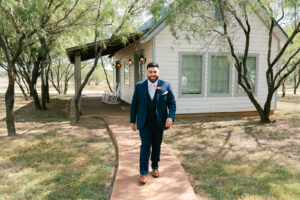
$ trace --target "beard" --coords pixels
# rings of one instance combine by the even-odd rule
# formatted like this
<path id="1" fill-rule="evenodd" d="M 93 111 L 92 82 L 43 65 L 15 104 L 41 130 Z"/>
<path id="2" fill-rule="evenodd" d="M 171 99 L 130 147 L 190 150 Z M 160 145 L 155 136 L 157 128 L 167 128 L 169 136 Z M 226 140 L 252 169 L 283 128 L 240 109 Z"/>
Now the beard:
<path id="1" fill-rule="evenodd" d="M 156 77 L 150 77 L 148 76 L 149 82 L 150 80 L 153 84 L 158 78 L 158 76 Z M 154 80 L 150 79 L 152 78 L 156 78 Z"/>

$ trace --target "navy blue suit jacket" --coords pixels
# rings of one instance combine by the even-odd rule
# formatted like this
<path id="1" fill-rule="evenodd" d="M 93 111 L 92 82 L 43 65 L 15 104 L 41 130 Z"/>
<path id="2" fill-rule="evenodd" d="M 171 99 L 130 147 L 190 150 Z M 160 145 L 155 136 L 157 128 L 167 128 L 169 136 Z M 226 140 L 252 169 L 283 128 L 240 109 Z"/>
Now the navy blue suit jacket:
<path id="1" fill-rule="evenodd" d="M 156 114 L 158 126 L 163 130 L 170 128 L 165 126 L 166 119 L 171 117 L 174 123 L 175 118 L 176 106 L 175 98 L 171 86 L 168 82 L 158 79 L 157 87 L 161 87 L 161 91 L 155 91 L 158 92 L 155 97 L 156 105 Z M 136 83 L 131 105 L 130 119 L 130 123 L 137 123 L 137 129 L 142 129 L 145 124 L 147 116 L 147 107 L 148 79 Z M 163 94 L 167 91 L 167 94 Z"/>

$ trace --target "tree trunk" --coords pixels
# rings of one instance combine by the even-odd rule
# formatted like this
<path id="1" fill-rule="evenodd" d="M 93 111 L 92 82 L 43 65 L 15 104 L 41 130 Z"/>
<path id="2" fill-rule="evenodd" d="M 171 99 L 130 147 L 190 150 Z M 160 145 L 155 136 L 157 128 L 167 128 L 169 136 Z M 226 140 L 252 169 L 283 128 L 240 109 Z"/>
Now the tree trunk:
<path id="1" fill-rule="evenodd" d="M 298 66 L 298 81 L 296 85 L 295 93 L 295 95 L 300 84 L 300 66 Z"/>
<path id="2" fill-rule="evenodd" d="M 42 104 L 41 109 L 43 110 L 47 110 L 46 103 L 46 91 L 45 78 L 45 74 L 44 70 L 45 72 L 44 66 L 41 70 L 41 86 L 42 100 Z"/>
<path id="3" fill-rule="evenodd" d="M 94 64 L 92 68 L 90 69 L 85 78 L 83 82 L 84 83 L 81 83 L 80 87 L 79 87 L 77 95 L 75 97 L 75 112 L 76 110 L 75 119 L 76 124 L 79 120 L 82 113 L 80 103 L 81 99 L 81 95 L 84 88 L 88 82 L 88 81 L 90 77 L 94 71 L 96 67 L 100 56 L 102 52 L 99 52 L 99 55 L 96 56 L 94 60 Z"/>
<path id="4" fill-rule="evenodd" d="M 270 123 L 271 121 L 269 116 L 270 116 L 271 103 L 273 95 L 273 91 L 269 90 L 266 102 L 265 103 L 264 109 L 263 116 L 261 116 L 261 123 Z"/>
<path id="5" fill-rule="evenodd" d="M 111 89 L 110 83 L 108 79 L 107 73 L 105 68 L 104 65 L 103 59 L 101 57 L 101 61 L 102 67 L 104 71 L 107 83 L 111 92 L 112 92 L 112 87 Z"/>
<path id="6" fill-rule="evenodd" d="M 35 107 L 37 110 L 41 110 L 41 106 L 38 95 L 36 88 L 37 80 L 39 76 L 39 69 L 38 64 L 34 63 L 34 66 L 31 73 L 30 77 L 27 77 L 26 80 L 29 86 L 30 92 L 30 96 L 32 96 L 34 101 Z"/>
<path id="7" fill-rule="evenodd" d="M 80 116 L 82 113 L 80 107 L 80 101 L 79 103 L 81 96 L 81 92 L 80 95 L 75 96 L 75 112 L 76 110 L 75 117 L 75 121 L 77 124 L 78 120 L 79 122 Z"/>
<path id="8" fill-rule="evenodd" d="M 282 83 L 282 97 L 285 97 L 286 92 L 285 81 L 286 81 L 285 79 Z"/>
<path id="9" fill-rule="evenodd" d="M 295 70 L 294 74 L 294 78 L 293 76 L 294 81 L 293 90 L 294 88 L 293 92 L 294 90 L 294 94 L 296 94 L 297 86 L 297 74 Z"/>
<path id="10" fill-rule="evenodd" d="M 23 87 L 21 82 L 19 81 L 21 81 L 20 78 L 16 72 L 16 81 L 19 86 L 19 87 L 21 90 L 25 100 L 28 101 L 28 98 L 26 93 Z"/>
<path id="11" fill-rule="evenodd" d="M 6 122 L 7 126 L 8 136 L 13 136 L 17 135 L 16 132 L 15 128 L 14 111 L 14 103 L 15 93 L 14 89 L 15 83 L 15 77 L 13 67 L 11 64 L 8 64 L 12 66 L 8 66 L 7 71 L 9 82 L 7 90 L 5 94 L 6 115 Z"/>
<path id="12" fill-rule="evenodd" d="M 45 87 L 46 97 L 46 103 L 50 103 L 50 99 L 49 88 L 49 83 L 47 78 L 46 77 L 46 82 L 44 83 L 46 83 Z"/>
<path id="13" fill-rule="evenodd" d="M 59 85 L 56 85 L 55 82 L 55 78 L 54 78 L 52 70 L 49 71 L 50 76 L 50 80 L 52 84 L 52 85 L 59 94 L 61 94 L 61 91 Z"/>
<path id="14" fill-rule="evenodd" d="M 67 93 L 68 88 L 68 84 L 67 80 L 64 84 L 64 88 L 63 93 L 65 96 Z"/>
<path id="15" fill-rule="evenodd" d="M 30 94 L 30 90 L 28 86 L 28 84 L 24 79 L 23 75 L 21 75 L 20 79 L 23 81 L 20 83 L 24 85 L 26 89 L 26 93 L 29 94 Z"/>
<path id="16" fill-rule="evenodd" d="M 63 94 L 66 95 L 67 94 L 68 86 L 70 80 L 74 75 L 74 73 L 70 75 L 69 76 L 69 72 L 66 72 L 64 83 L 64 87 Z"/>
<path id="17" fill-rule="evenodd" d="M 23 96 L 26 101 L 28 101 L 28 98 L 26 93 L 23 87 L 19 81 L 17 79 L 16 81 L 17 83 L 22 92 Z"/>
<path id="18" fill-rule="evenodd" d="M 46 103 L 50 103 L 50 99 L 49 88 L 49 78 L 50 64 L 46 72 L 46 73 L 45 77 L 46 75 L 45 79 L 46 77 L 45 84 L 46 98 Z"/>
<path id="19" fill-rule="evenodd" d="M 37 110 L 41 110 L 41 106 L 38 95 L 36 89 L 36 83 L 30 82 L 29 86 L 30 88 L 30 92 L 33 97 L 34 101 L 35 107 Z"/>

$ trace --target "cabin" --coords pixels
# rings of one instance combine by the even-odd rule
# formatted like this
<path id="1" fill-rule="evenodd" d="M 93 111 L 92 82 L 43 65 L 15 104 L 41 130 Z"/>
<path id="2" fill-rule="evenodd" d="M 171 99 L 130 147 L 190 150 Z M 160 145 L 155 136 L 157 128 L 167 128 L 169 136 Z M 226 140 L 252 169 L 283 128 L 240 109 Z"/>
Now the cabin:
<path id="1" fill-rule="evenodd" d="M 116 41 L 116 45 L 107 48 L 103 54 L 113 56 L 114 65 L 114 89 L 117 83 L 120 88 L 119 98 L 126 102 L 131 103 L 132 98 L 135 86 L 137 82 L 147 79 L 146 70 L 147 63 L 154 61 L 159 64 L 160 74 L 159 78 L 170 83 L 175 96 L 177 108 L 176 114 L 188 115 L 193 114 L 209 115 L 230 114 L 246 114 L 257 113 L 254 106 L 237 82 L 237 72 L 233 64 L 230 53 L 220 51 L 220 43 L 214 43 L 204 48 L 202 47 L 206 45 L 205 41 L 197 40 L 188 41 L 183 39 L 179 41 L 174 38 L 171 33 L 165 17 L 155 22 L 151 20 L 140 28 L 143 34 L 133 34 L 128 37 L 128 42 L 125 46 L 120 42 Z M 263 105 L 267 96 L 268 91 L 265 74 L 267 67 L 268 35 L 268 18 L 261 9 L 249 16 L 249 21 L 251 25 L 249 56 L 247 61 L 249 77 L 251 81 L 256 99 Z M 275 29 L 273 34 L 272 57 L 279 53 L 280 48 L 287 39 L 287 35 L 280 26 Z M 89 51 L 81 51 L 81 47 L 74 47 L 67 50 L 70 61 L 76 64 L 75 60 L 77 59 L 77 64 L 84 60 L 90 59 L 94 56 L 88 54 Z M 245 42 L 244 33 L 240 32 L 234 42 L 237 46 L 238 52 L 242 56 Z M 276 109 L 277 103 L 277 93 L 272 100 L 271 113 L 272 115 Z M 93 53 L 92 43 L 87 46 Z"/>

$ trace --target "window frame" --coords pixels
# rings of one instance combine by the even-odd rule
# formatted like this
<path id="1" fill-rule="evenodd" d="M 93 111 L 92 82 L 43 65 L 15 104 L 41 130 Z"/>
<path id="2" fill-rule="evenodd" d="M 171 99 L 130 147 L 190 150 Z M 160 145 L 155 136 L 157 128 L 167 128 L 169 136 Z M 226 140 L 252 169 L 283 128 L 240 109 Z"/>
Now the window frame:
<path id="1" fill-rule="evenodd" d="M 209 59 L 208 60 L 208 72 L 207 77 L 208 75 L 207 82 L 207 96 L 210 97 L 231 97 L 232 95 L 232 72 L 232 58 L 230 54 L 229 53 L 217 52 L 209 52 L 208 55 Z M 229 93 L 225 93 L 219 94 L 210 93 L 211 83 L 210 85 L 211 77 L 211 60 L 212 56 L 229 56 L 229 89 Z"/>
<path id="2" fill-rule="evenodd" d="M 206 87 L 205 86 L 205 74 L 206 64 L 205 66 L 206 57 L 205 52 L 197 52 L 181 51 L 180 53 L 179 51 L 179 55 L 178 74 L 178 97 L 181 98 L 193 98 L 204 97 Z M 184 55 L 191 56 L 202 56 L 202 74 L 201 89 L 201 93 L 199 94 L 183 94 L 181 90 L 182 86 L 182 59 Z"/>
<path id="3" fill-rule="evenodd" d="M 255 81 L 255 89 L 254 96 L 257 96 L 258 92 L 258 81 L 259 77 L 258 75 L 259 69 L 258 71 L 259 67 L 259 53 L 248 53 L 248 57 L 256 57 L 256 67 L 255 74 L 256 72 Z M 235 68 L 234 66 L 234 75 L 235 79 L 234 84 L 234 96 L 237 97 L 241 97 L 248 96 L 246 92 L 244 94 L 240 93 L 238 93 L 238 81 L 237 83 L 238 79 L 238 73 L 236 69 Z M 237 55 L 239 59 L 241 57 L 245 54 L 241 53 L 238 53 Z"/>

